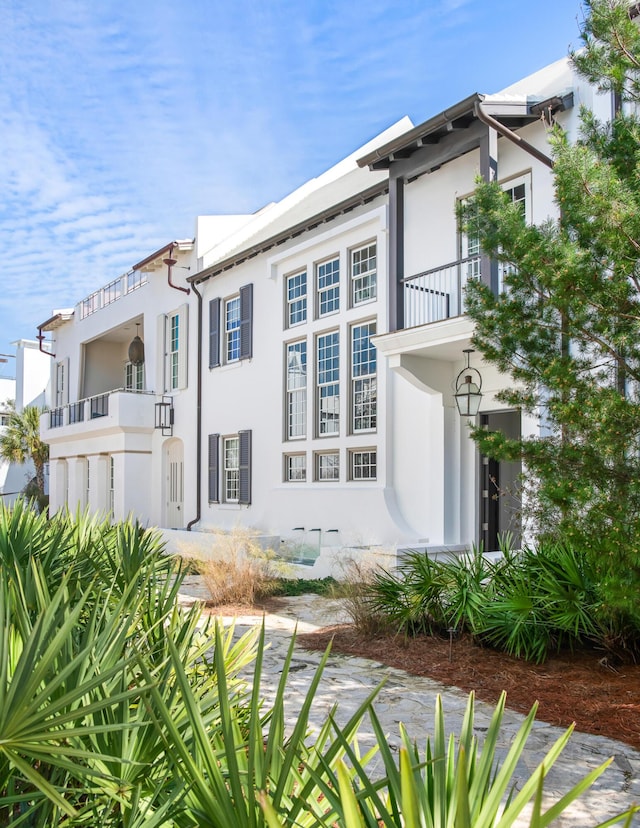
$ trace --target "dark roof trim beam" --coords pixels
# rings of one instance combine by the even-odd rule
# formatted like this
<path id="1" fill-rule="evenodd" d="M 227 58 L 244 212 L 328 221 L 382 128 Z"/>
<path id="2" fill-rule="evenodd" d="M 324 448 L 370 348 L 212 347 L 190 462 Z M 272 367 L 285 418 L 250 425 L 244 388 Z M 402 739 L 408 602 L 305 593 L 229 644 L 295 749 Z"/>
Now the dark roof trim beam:
<path id="1" fill-rule="evenodd" d="M 312 229 L 360 206 L 368 203 L 388 191 L 388 180 L 383 180 L 361 192 L 289 228 L 210 266 L 200 272 L 188 277 L 187 281 L 194 284 L 199 284 L 249 259 L 302 234 L 302 233 Z"/>

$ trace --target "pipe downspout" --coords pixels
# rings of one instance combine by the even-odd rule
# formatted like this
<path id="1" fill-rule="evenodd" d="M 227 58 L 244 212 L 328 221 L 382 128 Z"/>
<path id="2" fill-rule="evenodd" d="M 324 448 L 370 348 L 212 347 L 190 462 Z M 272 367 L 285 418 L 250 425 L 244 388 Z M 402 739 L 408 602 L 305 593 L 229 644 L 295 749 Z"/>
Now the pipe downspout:
<path id="1" fill-rule="evenodd" d="M 51 357 L 55 358 L 56 355 L 50 351 L 43 350 L 43 344 L 45 340 L 45 336 L 42 332 L 42 328 L 38 327 L 38 334 L 36 338 L 39 343 L 39 351 L 44 354 L 48 355 Z"/>
<path id="2" fill-rule="evenodd" d="M 198 317 L 197 334 L 198 338 L 197 357 L 197 394 L 196 417 L 196 507 L 196 517 L 187 524 L 186 530 L 191 531 L 194 524 L 198 523 L 201 519 L 201 473 L 202 463 L 201 459 L 202 437 L 201 430 L 202 432 L 202 317 L 203 299 L 194 282 L 192 288 L 198 299 Z"/>
<path id="3" fill-rule="evenodd" d="M 167 264 L 168 273 L 167 277 L 169 286 L 177 290 L 184 292 L 189 295 L 191 289 L 177 285 L 172 282 L 171 274 L 173 266 L 177 263 L 177 260 L 173 258 L 173 252 L 174 244 L 172 243 L 169 248 L 169 254 L 167 258 L 163 259 L 163 263 Z"/>
<path id="4" fill-rule="evenodd" d="M 554 161 L 516 133 L 511 130 L 496 119 L 484 111 L 482 102 L 475 103 L 475 113 L 479 120 L 524 150 L 552 170 L 554 166 Z"/>

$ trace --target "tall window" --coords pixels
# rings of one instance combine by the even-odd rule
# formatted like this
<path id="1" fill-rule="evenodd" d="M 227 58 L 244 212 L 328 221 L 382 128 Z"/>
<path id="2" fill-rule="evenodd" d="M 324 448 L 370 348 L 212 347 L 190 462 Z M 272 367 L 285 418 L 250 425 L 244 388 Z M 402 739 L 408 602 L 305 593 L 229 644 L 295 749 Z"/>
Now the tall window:
<path id="1" fill-rule="evenodd" d="M 376 350 L 371 341 L 376 332 L 376 323 L 372 321 L 351 327 L 351 369 L 352 391 L 352 428 L 353 432 L 369 431 L 376 428 L 377 405 Z"/>
<path id="2" fill-rule="evenodd" d="M 144 364 L 136 365 L 128 361 L 125 365 L 125 382 L 124 386 L 126 390 L 144 390 Z"/>
<path id="3" fill-rule="evenodd" d="M 224 500 L 227 502 L 238 502 L 239 498 L 240 461 L 239 444 L 239 440 L 238 436 L 224 438 L 223 443 L 223 474 Z"/>
<path id="4" fill-rule="evenodd" d="M 337 331 L 318 336 L 317 341 L 317 366 L 316 370 L 317 386 L 317 430 L 319 435 L 337 434 L 339 430 L 339 335 Z"/>
<path id="5" fill-rule="evenodd" d="M 306 321 L 307 317 L 307 274 L 305 270 L 301 272 L 287 277 L 286 282 L 287 314 L 287 326 L 291 327 Z"/>
<path id="6" fill-rule="evenodd" d="M 84 462 L 85 482 L 85 498 L 84 507 L 88 506 L 90 502 L 90 492 L 91 488 L 90 483 L 90 462 L 89 457 L 86 457 Z"/>
<path id="7" fill-rule="evenodd" d="M 317 310 L 318 316 L 322 316 L 333 313 L 339 310 L 339 302 L 340 276 L 339 259 L 336 259 L 317 265 L 317 288 L 318 300 Z"/>
<path id="8" fill-rule="evenodd" d="M 65 358 L 64 360 L 57 362 L 55 366 L 55 405 L 58 407 L 65 405 L 69 402 L 68 385 L 68 372 L 69 360 Z"/>
<path id="9" fill-rule="evenodd" d="M 240 307 L 240 295 L 226 300 L 225 305 L 225 349 L 226 361 L 229 362 L 240 359 L 240 324 L 241 320 Z"/>
<path id="10" fill-rule="evenodd" d="M 180 318 L 179 314 L 173 314 L 169 316 L 169 386 L 170 390 L 176 390 L 179 386 L 179 366 L 180 328 Z"/>
<path id="11" fill-rule="evenodd" d="M 294 342 L 286 345 L 286 432 L 287 440 L 306 437 L 307 382 L 307 341 Z"/>
<path id="12" fill-rule="evenodd" d="M 370 301 L 376 298 L 377 292 L 377 265 L 376 244 L 374 243 L 351 251 L 352 304 L 355 305 Z"/>

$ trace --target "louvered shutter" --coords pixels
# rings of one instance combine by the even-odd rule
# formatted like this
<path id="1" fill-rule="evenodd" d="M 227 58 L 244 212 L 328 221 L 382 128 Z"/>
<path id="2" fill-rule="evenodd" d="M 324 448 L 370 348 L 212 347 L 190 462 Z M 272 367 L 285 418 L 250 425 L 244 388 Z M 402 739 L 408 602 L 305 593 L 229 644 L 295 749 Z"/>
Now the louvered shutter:
<path id="1" fill-rule="evenodd" d="M 253 285 L 250 284 L 240 288 L 240 359 L 252 358 L 252 327 L 253 305 Z"/>
<path id="2" fill-rule="evenodd" d="M 248 505 L 251 503 L 251 431 L 247 430 L 238 432 L 239 442 L 239 494 L 238 503 Z"/>
<path id="3" fill-rule="evenodd" d="M 209 303 L 209 367 L 211 368 L 220 366 L 220 298 L 214 298 Z"/>
<path id="4" fill-rule="evenodd" d="M 220 502 L 219 483 L 219 434 L 212 434 L 208 436 L 208 498 L 209 502 Z"/>

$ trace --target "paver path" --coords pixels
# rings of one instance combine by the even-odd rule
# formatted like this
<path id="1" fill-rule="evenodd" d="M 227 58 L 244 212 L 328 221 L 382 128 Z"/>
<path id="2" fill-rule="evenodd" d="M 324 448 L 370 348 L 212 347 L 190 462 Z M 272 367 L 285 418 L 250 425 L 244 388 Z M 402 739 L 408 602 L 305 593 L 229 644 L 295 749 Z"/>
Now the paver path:
<path id="1" fill-rule="evenodd" d="M 398 723 L 402 722 L 421 749 L 428 734 L 433 732 L 434 699 L 438 692 L 442 694 L 447 732 L 458 733 L 467 700 L 466 694 L 455 688 L 446 687 L 428 678 L 415 676 L 367 659 L 332 653 L 327 665 L 314 704 L 310 721 L 319 727 L 329 710 L 338 702 L 338 722 L 346 722 L 362 701 L 382 680 L 387 679 L 374 705 L 392 744 L 398 744 Z M 556 800 L 590 771 L 611 756 L 615 759 L 604 774 L 569 812 L 553 824 L 561 828 L 586 828 L 597 824 L 635 802 L 640 804 L 640 752 L 619 742 L 576 732 L 547 777 L 545 788 L 546 794 Z M 275 613 L 240 616 L 234 620 L 238 635 L 264 621 L 269 648 L 265 654 L 261 693 L 267 701 L 273 698 L 286 652 L 295 628 L 302 633 L 345 620 L 340 603 L 311 595 L 283 599 L 283 609 Z M 297 647 L 294 655 L 286 702 L 293 721 L 322 655 Z M 518 773 L 523 778 L 530 774 L 563 730 L 542 722 L 535 722 Z M 503 721 L 502 746 L 505 751 L 525 717 L 518 713 L 507 710 Z M 477 701 L 474 726 L 480 736 L 487 729 L 493 710 L 493 706 Z M 183 600 L 204 599 L 207 595 L 196 575 L 185 581 Z M 359 739 L 363 747 L 373 740 L 373 734 L 364 723 Z M 640 826 L 638 814 L 633 825 Z"/>

